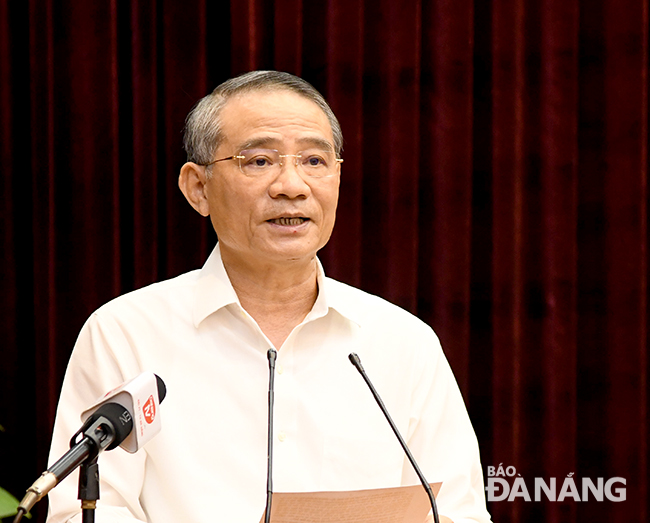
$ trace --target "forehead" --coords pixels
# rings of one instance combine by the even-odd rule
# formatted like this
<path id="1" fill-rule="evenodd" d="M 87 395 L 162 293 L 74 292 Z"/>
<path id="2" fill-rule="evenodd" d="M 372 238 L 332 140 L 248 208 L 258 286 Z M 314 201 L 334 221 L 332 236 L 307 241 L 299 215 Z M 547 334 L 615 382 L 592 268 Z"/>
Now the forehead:
<path id="1" fill-rule="evenodd" d="M 227 101 L 220 113 L 221 129 L 224 140 L 220 147 L 242 147 L 249 143 L 263 141 L 273 145 L 290 147 L 294 145 L 298 146 L 304 143 L 325 141 L 334 147 L 331 126 L 324 111 L 314 102 L 294 92 L 286 90 L 274 90 L 272 91 L 255 91 L 234 96 Z"/>

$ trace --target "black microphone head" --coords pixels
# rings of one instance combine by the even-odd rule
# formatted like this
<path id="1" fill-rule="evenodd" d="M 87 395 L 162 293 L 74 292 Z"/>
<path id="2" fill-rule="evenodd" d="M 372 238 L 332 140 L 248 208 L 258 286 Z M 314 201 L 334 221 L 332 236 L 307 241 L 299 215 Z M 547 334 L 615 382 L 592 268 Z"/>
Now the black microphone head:
<path id="1" fill-rule="evenodd" d="M 166 396 L 166 387 L 164 382 L 158 375 L 154 374 L 156 378 L 158 394 L 159 399 L 159 403 L 163 403 L 162 402 Z"/>
<path id="2" fill-rule="evenodd" d="M 361 371 L 363 367 L 362 368 L 361 362 L 359 356 L 355 353 L 350 353 L 348 357 L 352 364 L 360 371 Z"/>
<path id="3" fill-rule="evenodd" d="M 112 426 L 115 433 L 115 438 L 106 449 L 111 450 L 115 448 L 123 442 L 133 429 L 133 420 L 131 414 L 127 408 L 117 403 L 110 402 L 103 405 L 98 409 L 89 417 L 84 426 L 89 426 L 101 417 L 104 417 Z"/>

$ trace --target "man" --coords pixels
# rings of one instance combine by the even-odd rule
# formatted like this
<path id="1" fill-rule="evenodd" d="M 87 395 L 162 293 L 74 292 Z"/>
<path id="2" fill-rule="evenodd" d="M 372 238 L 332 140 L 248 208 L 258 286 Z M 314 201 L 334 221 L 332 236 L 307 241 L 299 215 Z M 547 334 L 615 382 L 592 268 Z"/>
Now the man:
<path id="1" fill-rule="evenodd" d="M 53 439 L 52 460 L 66 451 L 68 438 L 79 428 L 79 413 L 105 392 L 146 370 L 156 372 L 167 383 L 168 395 L 161 409 L 164 429 L 140 451 L 130 455 L 120 449 L 102 454 L 99 461 L 102 489 L 96 521 L 205 522 L 259 522 L 266 503 L 267 349 L 278 349 L 275 386 L 274 491 L 321 491 L 377 488 L 419 483 L 400 447 L 360 376 L 346 357 L 356 351 L 430 482 L 443 482 L 437 501 L 442 521 L 488 522 L 477 442 L 457 386 L 436 337 L 428 326 L 396 306 L 325 277 L 315 253 L 327 243 L 334 225 L 340 179 L 342 138 L 339 124 L 322 96 L 304 81 L 286 73 L 256 71 L 228 81 L 198 103 L 188 117 L 185 138 L 188 161 L 181 169 L 178 185 L 190 204 L 203 216 L 209 216 L 220 241 L 203 268 L 117 298 L 94 313 L 82 329 L 66 374 Z M 68 520 L 78 509 L 75 479 L 66 479 L 50 496 L 50 523 Z"/>

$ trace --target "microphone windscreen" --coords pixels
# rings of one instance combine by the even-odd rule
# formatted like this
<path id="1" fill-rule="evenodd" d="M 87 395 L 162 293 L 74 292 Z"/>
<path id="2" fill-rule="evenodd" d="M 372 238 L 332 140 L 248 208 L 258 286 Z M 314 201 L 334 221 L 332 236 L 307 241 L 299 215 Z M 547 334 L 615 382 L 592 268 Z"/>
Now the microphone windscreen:
<path id="1" fill-rule="evenodd" d="M 156 378 L 158 393 L 159 403 L 162 403 L 166 395 L 166 387 L 164 382 L 158 375 L 154 374 Z"/>
<path id="2" fill-rule="evenodd" d="M 133 429 L 133 419 L 128 409 L 119 404 L 110 402 L 103 405 L 93 413 L 85 425 L 89 425 L 102 416 L 109 420 L 115 431 L 115 438 L 107 448 L 107 450 L 111 450 L 123 442 Z"/>

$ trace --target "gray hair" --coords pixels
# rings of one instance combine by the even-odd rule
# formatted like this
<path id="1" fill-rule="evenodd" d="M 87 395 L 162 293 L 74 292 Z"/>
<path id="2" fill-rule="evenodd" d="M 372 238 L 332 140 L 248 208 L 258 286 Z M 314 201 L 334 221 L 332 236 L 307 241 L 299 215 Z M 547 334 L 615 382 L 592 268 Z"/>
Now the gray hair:
<path id="1" fill-rule="evenodd" d="M 288 90 L 296 93 L 313 102 L 322 109 L 329 121 L 333 135 L 335 151 L 339 157 L 343 146 L 343 139 L 340 125 L 332 110 L 322 95 L 310 84 L 304 80 L 286 72 L 270 71 L 253 71 L 228 80 L 215 88 L 213 92 L 200 100 L 194 107 L 187 116 L 183 140 L 188 162 L 193 162 L 204 165 L 213 161 L 217 149 L 224 138 L 221 126 L 220 112 L 231 97 L 239 94 L 257 91 Z"/>

